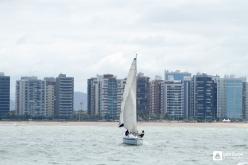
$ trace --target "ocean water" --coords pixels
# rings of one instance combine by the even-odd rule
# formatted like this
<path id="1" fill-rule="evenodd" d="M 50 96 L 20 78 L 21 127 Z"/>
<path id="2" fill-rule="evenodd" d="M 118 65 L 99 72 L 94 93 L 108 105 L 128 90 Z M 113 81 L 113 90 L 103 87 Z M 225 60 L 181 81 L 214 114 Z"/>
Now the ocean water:
<path id="1" fill-rule="evenodd" d="M 70 126 L 61 124 L 57 125 L 30 125 L 6 124 L 0 126 L 0 165 L 33 165 L 37 164 L 42 165 L 50 164 L 59 165 L 137 165 L 210 165 L 215 164 L 222 165 L 235 165 L 241 162 L 248 162 L 248 132 L 247 128 L 219 128 L 209 127 L 205 128 L 195 127 L 180 127 L 158 126 L 151 126 L 147 125 L 142 127 L 145 131 L 144 144 L 141 146 L 129 146 L 122 144 L 122 132 L 119 128 L 111 126 L 93 126 Z M 221 151 L 226 155 L 224 160 L 213 161 L 213 151 Z"/>

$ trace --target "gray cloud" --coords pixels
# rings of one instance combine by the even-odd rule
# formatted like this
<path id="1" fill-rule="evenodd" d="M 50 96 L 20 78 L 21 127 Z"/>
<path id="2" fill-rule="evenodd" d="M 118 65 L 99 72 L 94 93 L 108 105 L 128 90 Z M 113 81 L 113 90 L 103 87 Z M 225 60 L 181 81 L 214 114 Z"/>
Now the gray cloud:
<path id="1" fill-rule="evenodd" d="M 93 0 L 72 0 L 68 1 L 54 0 L 36 0 L 32 1 L 26 0 L 1 0 L 0 5 L 0 18 L 1 22 L 0 39 L 0 69 L 13 77 L 13 81 L 23 75 L 54 76 L 62 72 L 75 77 L 76 90 L 86 91 L 86 79 L 97 74 L 114 73 L 121 78 L 126 76 L 130 63 L 136 52 L 140 53 L 138 63 L 139 71 L 144 72 L 150 76 L 163 75 L 163 69 L 179 69 L 194 72 L 207 72 L 211 74 L 236 74 L 242 76 L 247 75 L 246 68 L 248 60 L 247 46 L 248 42 L 247 23 L 246 19 L 248 2 L 241 0 L 234 1 L 230 0 L 210 0 L 206 1 L 186 0 L 134 0 L 130 1 L 112 0 L 97 1 Z"/>

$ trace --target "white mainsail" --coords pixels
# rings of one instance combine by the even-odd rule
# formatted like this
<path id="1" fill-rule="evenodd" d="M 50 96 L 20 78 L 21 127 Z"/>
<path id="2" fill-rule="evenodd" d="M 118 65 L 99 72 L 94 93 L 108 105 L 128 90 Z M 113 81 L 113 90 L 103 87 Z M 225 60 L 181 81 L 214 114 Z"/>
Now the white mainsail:
<path id="1" fill-rule="evenodd" d="M 120 120 L 120 124 L 124 124 L 124 127 L 129 130 L 130 133 L 138 133 L 137 128 L 136 108 L 136 79 L 137 69 L 136 58 L 134 58 L 130 69 L 128 75 L 124 91 L 121 106 Z"/>

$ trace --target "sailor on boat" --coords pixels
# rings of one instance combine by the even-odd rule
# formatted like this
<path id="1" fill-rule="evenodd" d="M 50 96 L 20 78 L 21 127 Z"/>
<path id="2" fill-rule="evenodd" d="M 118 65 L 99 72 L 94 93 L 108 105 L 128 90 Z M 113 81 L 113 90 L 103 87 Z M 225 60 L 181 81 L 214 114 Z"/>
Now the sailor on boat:
<path id="1" fill-rule="evenodd" d="M 142 133 L 138 135 L 140 138 L 143 138 L 144 134 L 144 130 L 142 130 Z"/>
<path id="2" fill-rule="evenodd" d="M 129 135 L 129 131 L 127 130 L 126 129 L 125 136 L 128 136 Z"/>
<path id="3" fill-rule="evenodd" d="M 143 132 L 137 135 L 141 138 L 145 137 L 144 136 L 144 130 L 141 131 Z M 129 136 L 129 131 L 127 130 L 126 129 L 125 136 Z"/>

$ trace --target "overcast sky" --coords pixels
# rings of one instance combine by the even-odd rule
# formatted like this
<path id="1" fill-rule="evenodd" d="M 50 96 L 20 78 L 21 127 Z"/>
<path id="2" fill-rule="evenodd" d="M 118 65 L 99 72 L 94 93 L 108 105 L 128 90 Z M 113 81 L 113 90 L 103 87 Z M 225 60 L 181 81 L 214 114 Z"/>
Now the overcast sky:
<path id="1" fill-rule="evenodd" d="M 0 72 L 4 72 L 12 77 L 12 87 L 14 82 L 22 76 L 37 76 L 41 78 L 45 76 L 57 76 L 60 72 L 75 77 L 75 90 L 86 92 L 86 83 L 87 79 L 97 74 L 112 73 L 121 78 L 126 76 L 133 57 L 138 53 L 138 70 L 152 77 L 156 75 L 163 76 L 164 69 L 188 71 L 193 73 L 204 72 L 211 74 L 234 74 L 240 76 L 248 76 L 248 1 L 240 0 L 118 0 L 0 0 Z"/>

